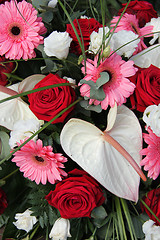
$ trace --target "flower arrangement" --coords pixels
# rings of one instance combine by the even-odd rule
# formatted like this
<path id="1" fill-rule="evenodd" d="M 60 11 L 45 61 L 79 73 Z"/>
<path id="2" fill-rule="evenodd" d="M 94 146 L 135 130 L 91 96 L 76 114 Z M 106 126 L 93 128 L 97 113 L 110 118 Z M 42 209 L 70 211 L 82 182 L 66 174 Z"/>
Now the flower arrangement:
<path id="1" fill-rule="evenodd" d="M 3 231 L 2 240 L 12 239 L 91 240 L 109 240 L 114 239 L 127 240 L 160 239 L 160 86 L 160 20 L 157 1 L 154 5 L 147 1 L 101 1 L 35 0 L 2 0 L 0 4 L 0 163 L 0 227 Z"/>

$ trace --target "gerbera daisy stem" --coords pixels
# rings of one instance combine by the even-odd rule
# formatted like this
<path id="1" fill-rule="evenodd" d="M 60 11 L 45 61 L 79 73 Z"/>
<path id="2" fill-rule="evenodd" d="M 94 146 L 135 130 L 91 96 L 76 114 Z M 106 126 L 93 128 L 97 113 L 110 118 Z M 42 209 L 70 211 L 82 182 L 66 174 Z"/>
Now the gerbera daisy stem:
<path id="1" fill-rule="evenodd" d="M 4 86 L 0 85 L 0 91 L 2 92 L 10 95 L 13 96 L 18 94 L 19 93 L 15 91 Z"/>
<path id="2" fill-rule="evenodd" d="M 113 138 L 106 132 L 104 130 L 104 137 L 105 141 L 106 141 L 110 144 L 125 158 L 131 165 L 139 175 L 142 179 L 144 181 L 148 180 L 146 178 L 146 177 L 138 165 L 128 152 Z"/>

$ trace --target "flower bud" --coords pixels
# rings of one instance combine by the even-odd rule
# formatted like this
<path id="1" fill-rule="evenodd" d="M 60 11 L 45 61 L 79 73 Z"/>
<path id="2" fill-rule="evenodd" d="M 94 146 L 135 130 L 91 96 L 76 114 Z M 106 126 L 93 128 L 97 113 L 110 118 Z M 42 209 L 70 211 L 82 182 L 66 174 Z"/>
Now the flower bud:
<path id="1" fill-rule="evenodd" d="M 51 230 L 49 237 L 53 239 L 51 240 L 67 240 L 67 237 L 71 237 L 70 232 L 70 223 L 68 219 L 60 218 L 58 218 L 55 222 Z"/>

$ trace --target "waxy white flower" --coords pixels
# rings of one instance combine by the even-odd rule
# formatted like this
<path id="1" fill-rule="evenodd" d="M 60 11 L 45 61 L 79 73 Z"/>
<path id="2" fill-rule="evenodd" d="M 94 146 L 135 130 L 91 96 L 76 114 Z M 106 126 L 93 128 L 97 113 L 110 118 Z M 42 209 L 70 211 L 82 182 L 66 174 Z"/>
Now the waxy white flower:
<path id="1" fill-rule="evenodd" d="M 67 237 L 71 237 L 70 230 L 70 223 L 68 219 L 60 218 L 58 218 L 55 222 L 53 226 L 49 235 L 49 237 L 53 240 L 67 240 Z"/>
<path id="2" fill-rule="evenodd" d="M 116 33 L 114 33 L 112 37 L 110 42 L 110 46 L 111 50 L 115 51 L 118 55 L 122 56 L 122 55 L 128 58 L 131 57 L 137 47 L 139 42 L 140 42 L 140 39 L 135 39 L 139 36 L 138 35 L 131 31 L 130 31 L 123 30 Z M 133 40 L 135 40 L 134 41 L 128 44 L 127 43 L 131 41 Z M 118 51 L 116 51 L 119 48 L 120 48 Z M 121 48 L 120 47 L 122 46 L 124 47 Z"/>
<path id="3" fill-rule="evenodd" d="M 20 142 L 20 140 L 25 140 L 27 138 L 31 137 L 34 133 L 40 129 L 40 125 L 41 125 L 39 120 L 33 119 L 29 119 L 25 120 L 20 120 L 16 122 L 13 126 L 13 128 L 10 134 L 9 144 L 12 149 L 16 146 L 17 146 L 17 142 Z M 34 141 L 37 140 L 37 136 L 36 135 L 33 139 Z M 43 124 L 43 121 L 42 122 Z"/>
<path id="4" fill-rule="evenodd" d="M 44 39 L 44 50 L 47 56 L 50 56 L 48 57 L 54 56 L 58 58 L 59 59 L 66 59 L 68 55 L 69 51 L 69 49 L 72 39 L 69 35 L 69 33 L 65 32 L 61 32 L 53 31 L 48 37 Z"/>
<path id="5" fill-rule="evenodd" d="M 145 235 L 145 240 L 160 240 L 160 226 L 156 226 L 154 221 L 153 220 L 149 220 L 147 221 L 143 224 L 142 229 Z"/>
<path id="6" fill-rule="evenodd" d="M 56 0 L 50 0 L 48 4 L 48 7 L 55 8 L 55 6 L 56 6 L 58 1 Z"/>
<path id="7" fill-rule="evenodd" d="M 157 105 L 152 105 L 147 107 L 144 112 L 143 116 L 143 120 L 146 124 L 148 128 L 149 126 L 152 130 L 154 134 L 155 133 L 159 138 L 160 136 L 160 103 L 157 107 Z"/>
<path id="8" fill-rule="evenodd" d="M 27 209 L 26 211 L 22 213 L 18 213 L 15 215 L 15 219 L 18 221 L 12 223 L 18 228 L 18 229 L 26 231 L 27 233 L 32 229 L 34 224 L 38 221 L 36 217 L 35 216 L 31 216 L 32 212 L 31 210 Z"/>
<path id="9" fill-rule="evenodd" d="M 159 34 L 158 32 L 160 32 L 160 21 L 160 17 L 156 18 L 152 18 L 150 22 L 146 23 L 145 27 L 146 26 L 153 26 L 153 28 L 152 32 L 157 32 L 157 33 L 153 34 L 153 38 L 151 39 L 149 43 L 152 45 L 152 43 L 153 45 L 158 38 L 158 42 L 160 43 L 160 33 Z"/>
<path id="10" fill-rule="evenodd" d="M 90 43 L 88 51 L 89 49 L 92 54 L 92 51 L 95 55 L 96 54 L 102 44 L 103 36 L 103 28 L 99 28 L 99 31 L 97 32 L 93 31 L 91 35 L 90 36 Z M 107 27 L 104 28 L 104 32 L 105 36 L 109 31 L 109 28 Z"/>

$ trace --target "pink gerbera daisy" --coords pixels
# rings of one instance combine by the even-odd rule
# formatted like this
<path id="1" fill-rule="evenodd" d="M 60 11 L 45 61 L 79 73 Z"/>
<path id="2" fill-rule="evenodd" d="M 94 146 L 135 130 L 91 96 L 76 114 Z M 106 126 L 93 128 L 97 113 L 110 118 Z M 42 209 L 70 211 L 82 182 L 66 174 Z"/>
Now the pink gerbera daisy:
<path id="1" fill-rule="evenodd" d="M 140 153 L 143 155 L 147 155 L 146 156 L 141 162 L 140 165 L 143 166 L 144 166 L 144 170 L 148 171 L 148 177 L 153 178 L 154 181 L 159 175 L 160 173 L 160 137 L 156 136 L 150 128 L 150 126 L 147 130 L 149 134 L 143 134 L 144 140 L 148 145 L 148 147 L 144 149 L 142 149 Z"/>
<path id="2" fill-rule="evenodd" d="M 38 185 L 41 181 L 42 184 L 46 184 L 47 180 L 52 184 L 54 184 L 56 180 L 57 180 L 61 181 L 62 179 L 61 175 L 63 176 L 67 176 L 67 173 L 60 168 L 64 168 L 64 166 L 62 163 L 66 162 L 67 160 L 66 158 L 61 155 L 63 154 L 56 153 L 56 154 L 51 151 L 53 150 L 51 146 L 44 146 L 44 148 L 42 142 L 39 138 L 36 143 L 32 140 L 31 140 L 27 143 L 18 151 L 14 153 L 14 158 L 11 160 L 19 167 L 21 172 L 24 172 L 24 177 L 26 177 L 33 181 L 35 181 Z M 18 146 L 20 146 L 20 143 L 17 143 Z M 21 145 L 23 142 L 25 141 L 21 141 Z"/>
<path id="3" fill-rule="evenodd" d="M 152 36 L 152 34 L 153 26 L 147 26 L 140 28 L 139 25 L 138 20 L 135 15 L 130 14 L 126 13 L 122 16 L 122 17 L 115 30 L 115 32 L 120 32 L 118 31 L 124 30 L 131 31 L 138 35 L 140 37 L 140 41 L 136 50 L 134 53 L 135 54 L 148 47 L 144 44 L 144 37 L 148 37 Z M 111 22 L 111 27 L 115 27 L 115 26 L 118 21 L 120 17 L 118 16 L 112 18 L 114 19 Z M 143 35 L 147 35 L 145 34 L 151 34 L 149 35 L 142 37 Z"/>
<path id="4" fill-rule="evenodd" d="M 36 55 L 34 50 L 38 45 L 43 43 L 43 37 L 39 35 L 45 33 L 46 29 L 42 22 L 42 18 L 37 17 L 37 11 L 33 8 L 31 4 L 23 0 L 23 1 L 16 4 L 14 0 L 9 1 L 11 2 L 6 2 L 0 5 L 0 55 L 5 55 L 6 58 L 13 59 L 19 59 L 21 58 L 26 59 L 35 57 Z"/>
<path id="5" fill-rule="evenodd" d="M 87 59 L 86 64 L 86 76 L 83 78 L 87 81 L 92 80 L 90 81 L 96 82 L 99 77 L 100 79 L 100 73 L 102 72 L 106 72 L 109 74 L 110 78 L 108 82 L 103 85 L 103 89 L 105 94 L 105 99 L 101 101 L 96 100 L 94 99 L 90 99 L 89 104 L 92 104 L 97 105 L 101 104 L 102 109 L 106 110 L 108 106 L 114 107 L 115 103 L 117 103 L 117 105 L 121 105 L 126 102 L 126 98 L 127 98 L 134 92 L 135 86 L 127 77 L 133 76 L 136 72 L 137 70 L 138 69 L 133 66 L 134 62 L 133 61 L 129 61 L 125 62 L 121 57 L 115 53 L 111 54 L 108 58 L 107 57 L 103 63 L 102 60 L 100 64 L 97 68 L 97 62 L 98 58 L 96 56 L 94 60 L 94 61 Z M 87 84 L 83 84 L 80 89 L 81 95 L 85 96 L 90 98 L 90 86 Z M 82 71 L 85 75 L 85 67 L 82 67 Z"/>

